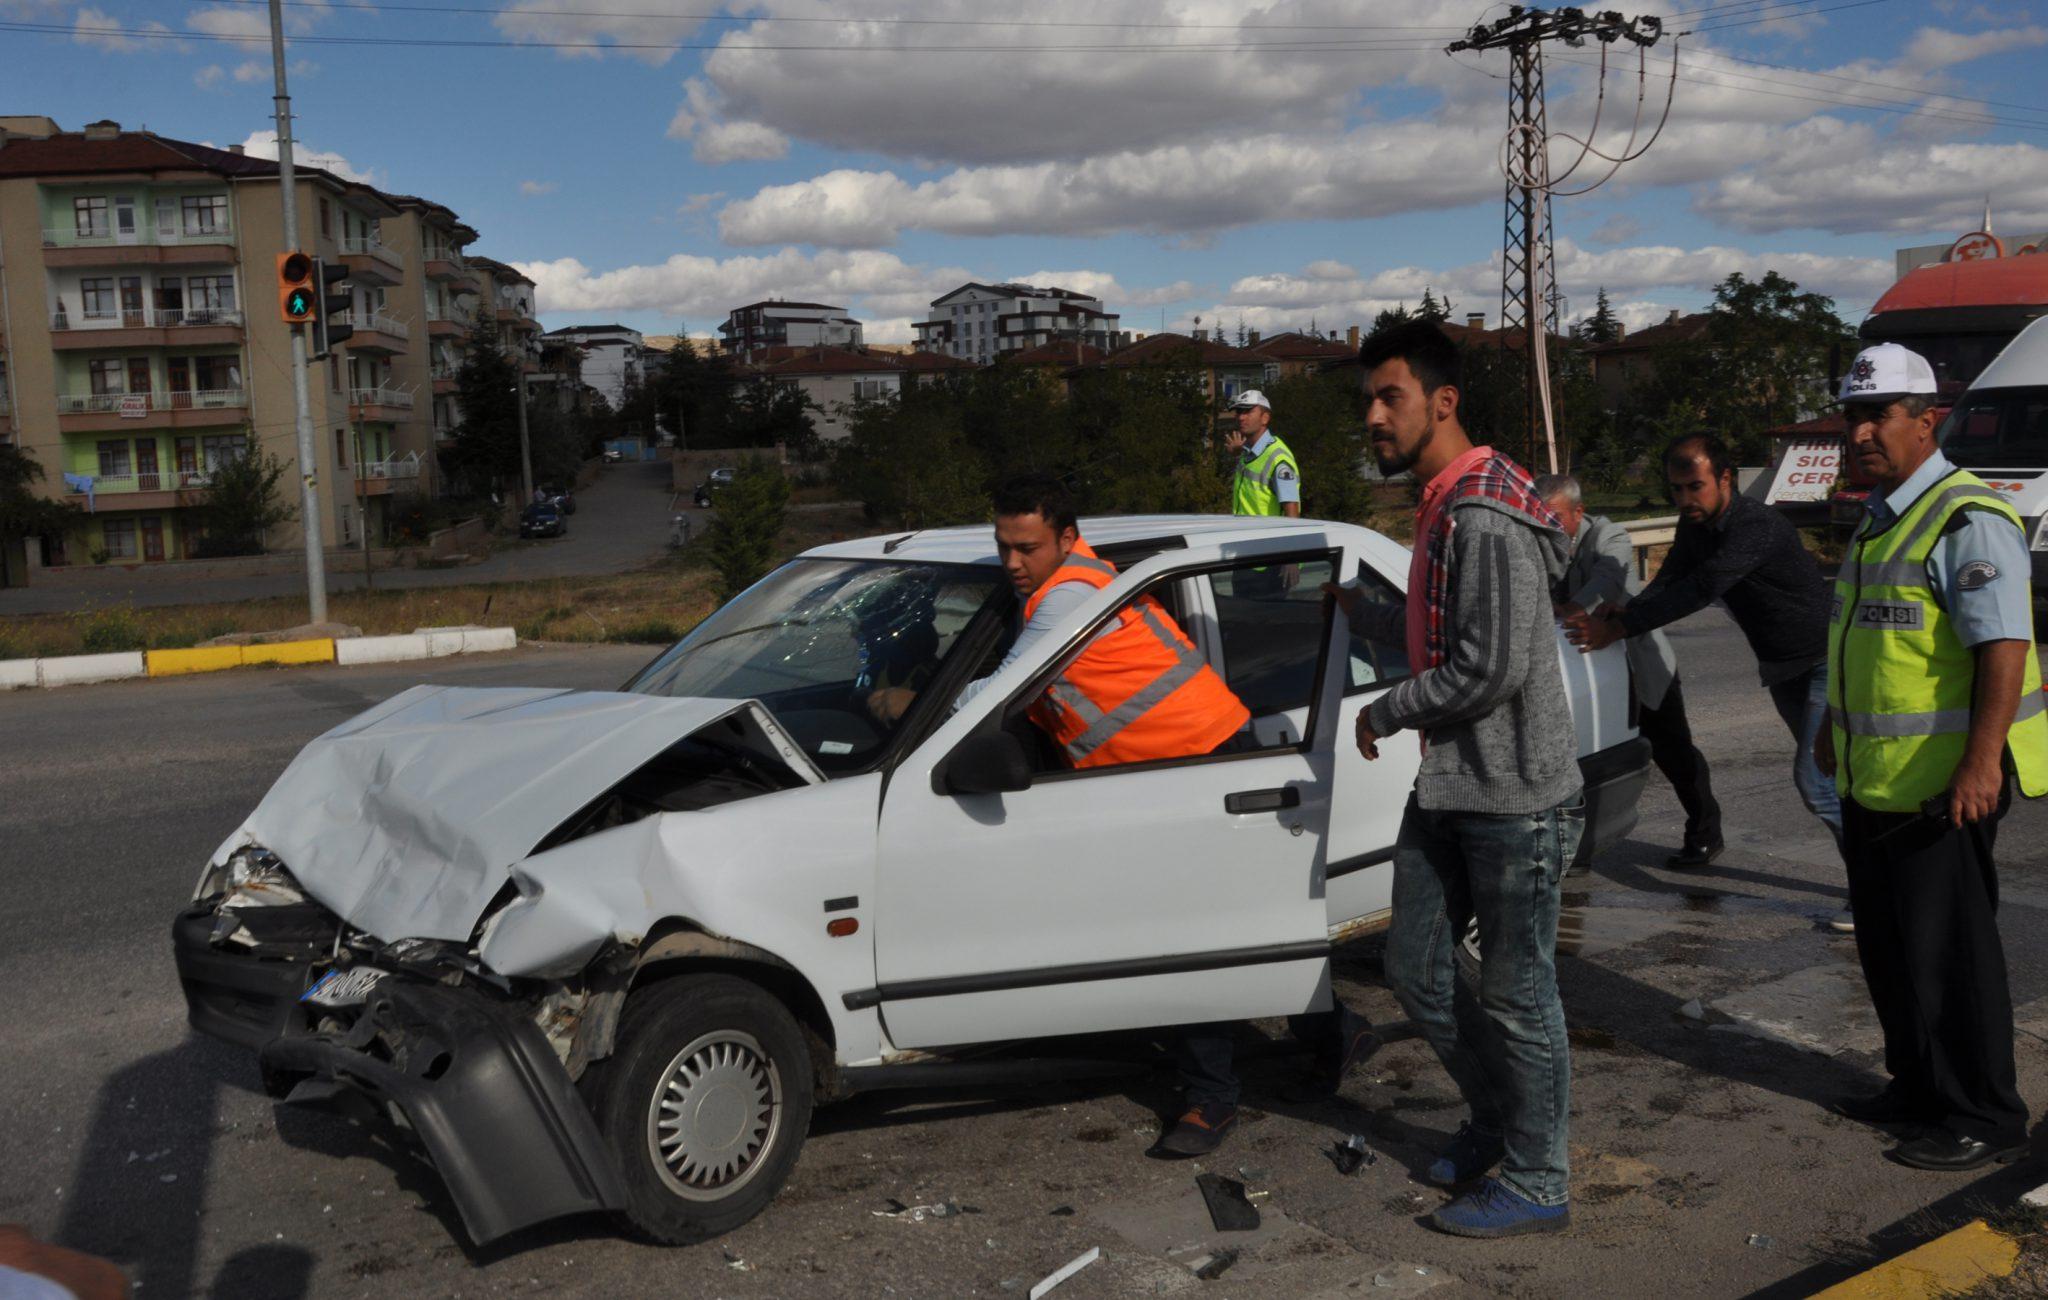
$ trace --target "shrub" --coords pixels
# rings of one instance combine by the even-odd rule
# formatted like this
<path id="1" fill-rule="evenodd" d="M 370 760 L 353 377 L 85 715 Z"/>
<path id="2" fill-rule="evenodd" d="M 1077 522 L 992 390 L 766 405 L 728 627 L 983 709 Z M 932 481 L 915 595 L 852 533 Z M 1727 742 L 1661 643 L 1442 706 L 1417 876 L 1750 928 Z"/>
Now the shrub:
<path id="1" fill-rule="evenodd" d="M 670 619 L 651 616 L 636 623 L 622 625 L 608 630 L 604 640 L 614 643 L 652 644 L 668 645 L 680 640 L 683 634 L 680 628 Z"/>
<path id="2" fill-rule="evenodd" d="M 147 648 L 147 636 L 143 626 L 133 610 L 127 607 L 112 607 L 80 616 L 78 628 L 82 652 L 90 654 L 143 650 Z"/>

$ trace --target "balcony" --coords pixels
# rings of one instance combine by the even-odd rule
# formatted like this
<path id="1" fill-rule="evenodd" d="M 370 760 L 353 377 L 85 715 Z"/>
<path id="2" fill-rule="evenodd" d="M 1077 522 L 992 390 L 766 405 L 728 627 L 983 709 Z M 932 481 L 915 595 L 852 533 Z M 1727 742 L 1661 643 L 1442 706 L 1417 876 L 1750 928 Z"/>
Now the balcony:
<path id="1" fill-rule="evenodd" d="M 451 282 L 471 282 L 473 277 L 460 253 L 445 249 L 427 249 L 422 260 L 424 273 L 430 279 Z"/>
<path id="2" fill-rule="evenodd" d="M 215 227 L 204 229 L 167 231 L 144 235 L 141 231 L 116 232 L 110 229 L 75 230 L 71 228 L 43 229 L 42 237 L 44 264 L 51 268 L 111 265 L 162 264 L 179 265 L 231 262 L 235 259 L 235 236 L 231 228 Z"/>
<path id="3" fill-rule="evenodd" d="M 431 316 L 428 322 L 428 337 L 465 340 L 470 336 L 471 328 L 468 319 L 456 314 Z M 458 308 L 442 308 L 444 312 L 458 312 Z"/>
<path id="4" fill-rule="evenodd" d="M 401 421 L 407 419 L 414 406 L 414 395 L 409 392 L 382 387 L 349 389 L 348 395 L 352 418 L 373 421 Z"/>
<path id="5" fill-rule="evenodd" d="M 354 333 L 347 341 L 347 346 L 353 350 L 392 353 L 406 351 L 410 334 L 410 325 L 382 313 L 355 311 L 341 314 L 338 322 L 352 326 Z"/>
<path id="6" fill-rule="evenodd" d="M 356 496 L 388 495 L 394 492 L 399 484 L 415 481 L 421 476 L 421 460 L 416 452 L 405 457 L 359 463 L 354 470 Z"/>
<path id="7" fill-rule="evenodd" d="M 193 428 L 216 427 L 246 418 L 247 394 L 243 389 L 212 389 L 148 393 L 58 394 L 56 400 L 60 432 L 102 432 L 135 429 Z"/>
<path id="8" fill-rule="evenodd" d="M 238 309 L 189 308 L 183 309 L 129 310 L 99 314 L 75 315 L 61 311 L 51 315 L 51 348 L 58 350 L 179 346 L 236 345 L 243 341 L 244 314 Z"/>
<path id="9" fill-rule="evenodd" d="M 434 394 L 438 396 L 453 395 L 458 391 L 458 377 L 459 367 L 436 364 L 430 369 Z"/>
<path id="10" fill-rule="evenodd" d="M 352 280 L 390 285 L 397 283 L 403 278 L 404 264 L 402 256 L 373 237 L 356 237 L 340 240 L 341 260 L 348 266 Z"/>
<path id="11" fill-rule="evenodd" d="M 206 473 L 192 471 L 163 471 L 120 475 L 62 474 L 67 500 L 97 509 L 105 498 L 117 498 L 106 505 L 122 510 L 167 509 L 198 504 L 211 481 Z"/>

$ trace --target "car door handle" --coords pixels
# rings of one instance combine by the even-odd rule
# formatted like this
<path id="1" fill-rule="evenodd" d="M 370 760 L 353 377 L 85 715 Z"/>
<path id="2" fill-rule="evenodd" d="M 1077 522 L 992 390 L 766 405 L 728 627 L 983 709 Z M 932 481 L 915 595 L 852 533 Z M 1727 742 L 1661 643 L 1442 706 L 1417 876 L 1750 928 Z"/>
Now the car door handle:
<path id="1" fill-rule="evenodd" d="M 1226 812 L 1232 814 L 1247 814 L 1276 811 L 1299 806 L 1301 801 L 1299 788 L 1287 787 L 1245 791 L 1227 794 L 1224 801 Z"/>

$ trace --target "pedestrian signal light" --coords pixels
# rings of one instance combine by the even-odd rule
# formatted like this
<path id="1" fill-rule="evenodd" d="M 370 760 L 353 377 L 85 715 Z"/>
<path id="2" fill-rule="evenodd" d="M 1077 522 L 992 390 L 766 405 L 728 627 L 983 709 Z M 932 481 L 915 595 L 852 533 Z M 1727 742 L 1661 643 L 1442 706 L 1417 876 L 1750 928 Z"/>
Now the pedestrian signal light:
<path id="1" fill-rule="evenodd" d="M 288 324 L 302 324 L 314 320 L 317 311 L 318 291 L 314 281 L 315 261 L 304 252 L 290 252 L 277 255 L 277 268 L 280 318 Z"/>

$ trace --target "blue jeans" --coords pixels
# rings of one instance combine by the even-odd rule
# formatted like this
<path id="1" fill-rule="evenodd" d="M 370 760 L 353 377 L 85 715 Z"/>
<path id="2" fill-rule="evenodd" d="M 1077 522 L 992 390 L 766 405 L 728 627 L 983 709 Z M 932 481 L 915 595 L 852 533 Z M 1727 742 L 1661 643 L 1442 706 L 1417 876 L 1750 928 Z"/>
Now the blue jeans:
<path id="1" fill-rule="evenodd" d="M 1840 850 L 1843 833 L 1843 819 L 1840 801 L 1833 778 L 1821 774 L 1813 756 L 1815 741 L 1822 727 L 1827 725 L 1828 666 L 1823 663 L 1794 678 L 1768 688 L 1774 706 L 1795 740 L 1796 750 L 1793 768 L 1794 784 L 1805 806 L 1828 827 Z"/>
<path id="2" fill-rule="evenodd" d="M 1562 1205 L 1568 1201 L 1569 1051 L 1554 962 L 1561 874 L 1575 853 L 1585 825 L 1582 800 L 1533 814 L 1502 815 L 1420 810 L 1412 795 L 1403 816 L 1394 855 L 1393 915 L 1387 953 L 1388 975 L 1408 1017 L 1419 1026 L 1469 1107 L 1475 1128 L 1502 1136 L 1506 1150 L 1500 1178 L 1512 1191 L 1542 1206 Z M 1453 951 L 1469 917 L 1477 920 L 1483 957 L 1477 990 L 1456 975 Z"/>

